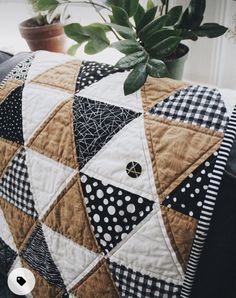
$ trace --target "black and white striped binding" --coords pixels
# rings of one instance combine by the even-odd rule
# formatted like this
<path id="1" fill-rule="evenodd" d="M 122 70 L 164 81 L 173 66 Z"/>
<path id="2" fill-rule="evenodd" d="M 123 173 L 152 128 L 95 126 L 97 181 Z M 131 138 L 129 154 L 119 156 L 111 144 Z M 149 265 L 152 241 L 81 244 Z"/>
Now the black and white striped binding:
<path id="1" fill-rule="evenodd" d="M 216 161 L 210 181 L 207 191 L 197 228 L 196 233 L 191 252 L 188 263 L 186 274 L 181 293 L 181 298 L 186 298 L 190 297 L 191 291 L 193 284 L 199 260 L 201 256 L 206 238 L 210 225 L 214 210 L 215 205 L 221 182 L 231 149 L 236 135 L 236 105 L 227 126 L 224 138 L 220 147 Z"/>

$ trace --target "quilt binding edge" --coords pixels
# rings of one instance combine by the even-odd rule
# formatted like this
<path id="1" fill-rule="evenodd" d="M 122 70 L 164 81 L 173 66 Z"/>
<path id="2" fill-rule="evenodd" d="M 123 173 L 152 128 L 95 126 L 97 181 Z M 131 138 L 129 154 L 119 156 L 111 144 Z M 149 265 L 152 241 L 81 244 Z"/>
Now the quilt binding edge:
<path id="1" fill-rule="evenodd" d="M 228 123 L 226 129 L 225 135 L 221 144 L 212 174 L 206 194 L 200 217 L 197 228 L 190 255 L 188 263 L 184 281 L 180 297 L 182 298 L 186 298 L 190 297 L 191 292 L 195 277 L 199 260 L 204 247 L 205 242 L 210 226 L 215 206 L 221 183 L 234 140 L 236 136 L 236 106 L 235 106 Z"/>

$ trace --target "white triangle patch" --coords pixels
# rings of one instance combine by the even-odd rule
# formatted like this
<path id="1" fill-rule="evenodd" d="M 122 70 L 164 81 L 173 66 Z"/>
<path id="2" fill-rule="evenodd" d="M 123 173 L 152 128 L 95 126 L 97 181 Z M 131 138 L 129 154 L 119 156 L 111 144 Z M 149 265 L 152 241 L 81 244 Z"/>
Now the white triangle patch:
<path id="1" fill-rule="evenodd" d="M 8 225 L 5 219 L 4 214 L 1 208 L 0 209 L 0 238 L 12 249 L 16 252 L 17 250 L 14 240 Z"/>
<path id="2" fill-rule="evenodd" d="M 169 244 L 169 239 L 165 231 L 161 226 L 161 221 L 158 214 L 154 211 L 151 218 L 149 217 L 148 221 L 141 223 L 142 226 L 137 226 L 137 229 L 133 234 L 114 254 L 110 260 L 119 263 L 119 261 L 127 267 L 129 267 L 136 271 L 140 271 L 142 274 L 146 274 L 159 279 L 163 279 L 169 282 L 173 282 L 180 285 L 183 281 L 183 272 L 181 267 L 177 260 L 177 259 Z"/>
<path id="3" fill-rule="evenodd" d="M 152 171 L 152 167 L 147 142 L 144 129 L 144 123 L 143 116 L 140 116 L 128 124 L 109 141 L 86 165 L 81 171 L 104 182 L 113 184 L 113 185 L 121 188 L 151 200 L 157 200 L 157 195 Z M 136 178 L 132 178 L 127 174 L 126 169 L 127 164 L 133 161 L 138 163 L 142 166 L 142 171 L 140 176 Z"/>
<path id="4" fill-rule="evenodd" d="M 81 246 L 77 244 L 71 240 L 56 232 L 55 232 L 45 225 L 43 224 L 42 226 L 44 234 L 49 250 L 54 261 L 57 267 L 60 272 L 65 284 L 67 287 L 67 289 L 71 287 L 70 283 L 76 283 L 85 276 L 84 272 L 92 265 L 94 267 L 100 259 L 98 255 Z"/>
<path id="5" fill-rule="evenodd" d="M 112 74 L 104 78 L 97 82 L 92 84 L 76 94 L 80 95 L 79 96 L 88 98 L 94 100 L 103 102 L 133 110 L 133 111 L 138 112 L 143 112 L 141 94 L 140 90 L 130 95 L 126 96 L 124 94 L 124 88 L 123 90 L 124 82 L 130 72 L 124 72 L 122 73 L 118 73 Z"/>
<path id="6" fill-rule="evenodd" d="M 52 89 L 34 84 L 27 84 L 23 90 L 22 105 L 23 130 L 24 139 L 26 143 L 38 127 L 45 121 L 55 108 L 58 104 L 66 100 L 70 97 L 69 93 L 55 89 Z"/>
<path id="7" fill-rule="evenodd" d="M 39 215 L 39 219 L 41 219 L 50 206 L 51 206 L 59 194 L 66 186 L 75 174 L 75 170 L 72 169 L 44 156 L 37 152 L 27 148 L 26 151 L 26 163 L 28 168 L 29 178 L 31 189 L 35 203 L 35 208 Z"/>

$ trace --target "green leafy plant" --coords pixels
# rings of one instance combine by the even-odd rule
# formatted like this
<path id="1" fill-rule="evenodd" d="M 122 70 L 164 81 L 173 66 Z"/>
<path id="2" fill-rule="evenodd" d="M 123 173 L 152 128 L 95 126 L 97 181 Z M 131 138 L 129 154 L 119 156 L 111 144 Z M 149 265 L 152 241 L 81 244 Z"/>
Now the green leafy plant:
<path id="1" fill-rule="evenodd" d="M 176 6 L 169 9 L 169 0 L 161 0 L 159 5 L 155 5 L 153 0 L 148 0 L 146 7 L 142 7 L 139 0 L 108 0 L 99 4 L 91 0 L 86 1 L 52 0 L 37 0 L 39 7 L 48 10 L 56 9 L 56 7 L 63 4 L 78 3 L 86 3 L 92 6 L 101 17 L 103 23 L 96 23 L 84 26 L 78 23 L 69 24 L 64 27 L 66 35 L 77 43 L 69 49 L 69 54 L 74 54 L 78 48 L 85 43 L 84 51 L 88 54 L 95 54 L 110 46 L 125 55 L 117 62 L 116 67 L 126 70 L 131 70 L 124 84 L 124 91 L 126 95 L 130 94 L 142 87 L 148 76 L 160 78 L 169 75 L 164 61 L 180 57 L 180 43 L 184 40 L 189 39 L 195 41 L 200 37 L 214 38 L 223 35 L 227 30 L 227 28 L 216 23 L 202 23 L 206 6 L 206 0 L 190 0 L 189 6 L 183 11 L 183 6 Z M 108 31 L 113 33 L 118 41 L 111 43 L 107 35 Z M 109 12 L 109 21 L 104 16 L 101 9 Z"/>

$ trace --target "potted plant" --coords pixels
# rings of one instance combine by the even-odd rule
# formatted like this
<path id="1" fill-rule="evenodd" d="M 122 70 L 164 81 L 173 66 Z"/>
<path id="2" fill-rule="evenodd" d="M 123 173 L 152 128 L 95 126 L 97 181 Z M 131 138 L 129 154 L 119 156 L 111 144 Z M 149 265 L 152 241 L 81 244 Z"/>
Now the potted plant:
<path id="1" fill-rule="evenodd" d="M 93 7 L 101 17 L 104 22 L 83 26 L 78 23 L 69 24 L 64 27 L 66 35 L 77 42 L 68 51 L 73 54 L 80 45 L 85 43 L 84 51 L 88 54 L 95 54 L 109 47 L 116 49 L 126 55 L 117 62 L 116 67 L 126 70 L 132 70 L 128 76 L 124 84 L 124 91 L 126 95 L 134 92 L 140 88 L 146 82 L 148 75 L 156 78 L 168 76 L 174 78 L 181 79 L 184 61 L 189 50 L 181 41 L 189 39 L 195 41 L 200 37 L 214 38 L 223 35 L 227 30 L 227 28 L 216 23 L 206 23 L 202 24 L 206 5 L 206 0 L 190 0 L 189 6 L 183 11 L 183 6 L 176 6 L 169 9 L 169 0 L 160 0 L 160 5 L 155 5 L 152 0 L 148 0 L 146 7 L 142 7 L 139 0 L 109 0 L 98 3 L 91 0 L 85 1 L 73 0 L 73 3 L 87 3 Z M 111 30 L 117 39 L 117 42 L 110 42 L 107 33 Z M 68 4 L 72 2 L 68 0 L 59 0 L 58 5 Z M 109 22 L 106 18 L 101 9 L 109 13 Z"/>
<path id="2" fill-rule="evenodd" d="M 66 49 L 65 46 L 65 40 L 66 40 L 63 26 L 61 22 L 62 17 L 64 17 L 65 7 L 63 6 L 58 7 L 58 1 L 44 0 L 39 2 L 38 0 L 27 0 L 32 7 L 35 14 L 35 16 L 23 22 L 19 25 L 19 29 L 22 36 L 27 41 L 28 45 L 32 51 L 41 50 L 46 50 L 54 52 L 60 52 L 64 53 Z"/>

